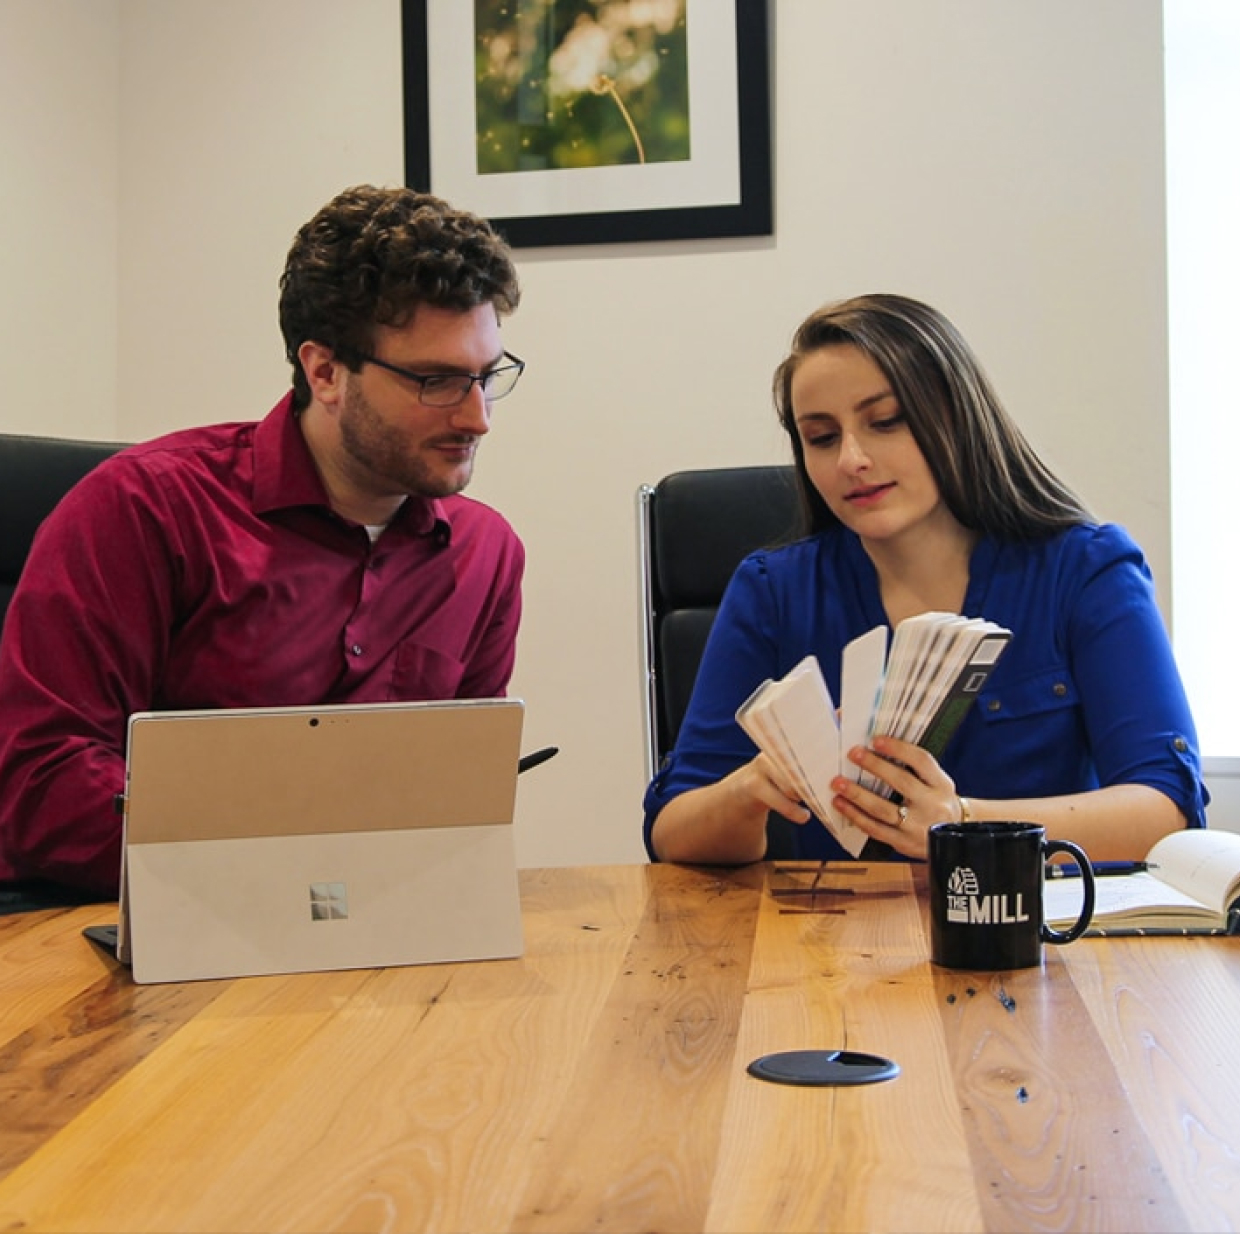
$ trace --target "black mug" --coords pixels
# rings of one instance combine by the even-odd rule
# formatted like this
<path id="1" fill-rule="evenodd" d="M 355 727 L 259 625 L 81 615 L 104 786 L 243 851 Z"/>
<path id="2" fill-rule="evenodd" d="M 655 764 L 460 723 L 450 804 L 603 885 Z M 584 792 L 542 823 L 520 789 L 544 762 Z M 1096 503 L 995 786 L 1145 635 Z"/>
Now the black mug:
<path id="1" fill-rule="evenodd" d="M 1040 966 L 1043 942 L 1061 946 L 1079 937 L 1091 923 L 1095 898 L 1094 873 L 1083 850 L 1069 841 L 1047 840 L 1043 826 L 1029 822 L 940 823 L 929 828 L 929 856 L 931 960 L 946 968 L 989 971 Z M 1059 852 L 1071 856 L 1079 866 L 1084 895 L 1081 914 L 1075 924 L 1063 933 L 1045 924 L 1043 904 L 1044 867 L 1047 856 Z"/>

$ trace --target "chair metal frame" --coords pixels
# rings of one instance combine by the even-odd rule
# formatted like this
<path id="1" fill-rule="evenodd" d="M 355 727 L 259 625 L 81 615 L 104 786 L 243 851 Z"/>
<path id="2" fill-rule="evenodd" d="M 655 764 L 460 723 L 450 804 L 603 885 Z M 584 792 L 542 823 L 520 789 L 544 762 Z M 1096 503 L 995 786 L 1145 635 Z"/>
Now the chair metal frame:
<path id="1" fill-rule="evenodd" d="M 653 509 L 656 493 L 654 486 L 642 484 L 637 491 L 637 517 L 639 544 L 639 598 L 641 621 L 641 665 L 643 696 L 643 733 L 647 780 L 653 779 L 659 759 L 659 701 L 657 680 L 656 625 L 653 553 L 652 549 Z"/>

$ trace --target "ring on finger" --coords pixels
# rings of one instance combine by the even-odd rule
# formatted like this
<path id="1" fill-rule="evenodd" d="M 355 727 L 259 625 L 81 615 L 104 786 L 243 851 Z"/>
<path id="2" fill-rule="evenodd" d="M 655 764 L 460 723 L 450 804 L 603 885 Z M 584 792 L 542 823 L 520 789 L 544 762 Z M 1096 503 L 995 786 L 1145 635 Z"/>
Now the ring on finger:
<path id="1" fill-rule="evenodd" d="M 901 804 L 897 810 L 897 820 L 894 826 L 897 829 L 902 828 L 907 822 L 909 810 L 906 805 Z"/>

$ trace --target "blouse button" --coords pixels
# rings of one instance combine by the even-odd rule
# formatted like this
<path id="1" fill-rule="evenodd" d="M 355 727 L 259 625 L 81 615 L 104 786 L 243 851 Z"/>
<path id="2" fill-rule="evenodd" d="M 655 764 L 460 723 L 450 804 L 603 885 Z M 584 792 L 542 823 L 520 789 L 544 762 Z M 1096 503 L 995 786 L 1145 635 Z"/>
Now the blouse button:
<path id="1" fill-rule="evenodd" d="M 987 709 L 992 713 L 998 712 L 1001 708 L 1002 705 L 999 699 L 992 699 L 987 704 Z"/>
<path id="2" fill-rule="evenodd" d="M 1188 742 L 1182 737 L 1176 737 L 1173 742 L 1174 749 L 1180 753 L 1184 753 L 1188 751 Z"/>
<path id="3" fill-rule="evenodd" d="M 351 654 L 356 657 L 361 656 L 363 652 L 363 649 L 360 644 L 354 643 L 349 648 Z"/>
<path id="4" fill-rule="evenodd" d="M 1056 682 L 1053 687 L 1053 693 L 1058 697 L 1064 697 L 1067 693 L 1067 686 L 1061 682 Z"/>

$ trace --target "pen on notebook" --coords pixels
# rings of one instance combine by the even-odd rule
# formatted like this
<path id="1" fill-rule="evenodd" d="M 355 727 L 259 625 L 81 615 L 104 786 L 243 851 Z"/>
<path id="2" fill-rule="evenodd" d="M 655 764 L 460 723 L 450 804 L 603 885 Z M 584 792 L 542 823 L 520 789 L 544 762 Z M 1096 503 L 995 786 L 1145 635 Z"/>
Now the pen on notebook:
<path id="1" fill-rule="evenodd" d="M 1145 861 L 1114 861 L 1091 863 L 1095 877 L 1125 875 L 1159 868 Z M 1064 863 L 1062 864 L 1048 864 L 1046 868 L 1046 877 L 1055 879 L 1081 877 L 1080 867 L 1074 863 Z"/>
<path id="2" fill-rule="evenodd" d="M 540 765 L 555 756 L 559 751 L 558 747 L 546 747 L 520 758 L 518 762 L 518 775 Z"/>

